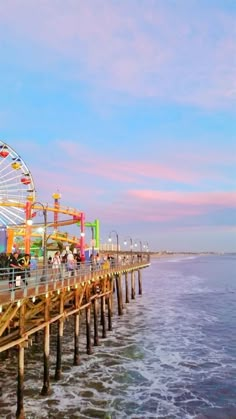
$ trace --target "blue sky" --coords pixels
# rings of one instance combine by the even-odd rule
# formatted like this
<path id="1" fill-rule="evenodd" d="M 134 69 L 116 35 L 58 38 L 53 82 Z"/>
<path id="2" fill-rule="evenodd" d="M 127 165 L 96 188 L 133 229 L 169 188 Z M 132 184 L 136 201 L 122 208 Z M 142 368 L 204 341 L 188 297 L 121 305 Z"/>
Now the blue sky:
<path id="1" fill-rule="evenodd" d="M 59 190 L 62 195 L 61 203 L 85 211 L 86 221 L 100 220 L 102 242 L 106 242 L 111 230 L 117 230 L 121 242 L 127 236 L 138 241 L 147 242 L 152 250 L 236 251 L 236 140 L 235 106 L 236 102 L 236 1 L 176 0 L 114 1 L 110 0 L 62 1 L 9 0 L 0 4 L 0 138 L 14 148 L 26 162 L 34 177 L 38 199 L 44 202 L 52 202 L 52 193 Z"/>

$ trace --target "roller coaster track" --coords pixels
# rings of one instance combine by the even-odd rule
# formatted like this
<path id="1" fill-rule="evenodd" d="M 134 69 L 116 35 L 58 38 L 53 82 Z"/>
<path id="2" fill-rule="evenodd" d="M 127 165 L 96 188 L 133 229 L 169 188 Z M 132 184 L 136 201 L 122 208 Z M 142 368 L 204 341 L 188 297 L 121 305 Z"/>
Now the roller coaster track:
<path id="1" fill-rule="evenodd" d="M 78 222 L 78 221 L 81 217 L 82 211 L 79 211 L 73 208 L 60 206 L 59 208 L 52 207 L 47 204 L 44 205 L 46 211 L 54 212 L 71 216 L 74 218 L 74 222 Z M 7 201 L 0 201 L 0 206 L 10 207 L 25 208 L 25 204 L 24 203 L 20 203 Z M 40 205 L 35 204 L 33 207 L 34 210 L 37 210 L 42 211 L 42 206 Z M 58 224 L 62 222 L 63 221 L 58 221 Z M 69 223 L 68 219 L 67 222 Z"/>
<path id="2" fill-rule="evenodd" d="M 48 221 L 47 228 L 56 228 L 60 226 L 65 226 L 78 223 L 80 221 L 82 212 L 70 207 L 61 207 L 57 208 L 47 205 L 49 204 L 44 204 L 45 210 L 54 213 L 58 213 L 73 217 L 70 219 L 58 220 L 56 223 L 52 221 Z M 68 233 L 64 233 L 56 231 L 48 236 L 53 240 L 60 241 L 64 241 L 73 244 L 79 243 L 80 238 L 75 236 L 69 235 Z M 0 206 L 11 207 L 15 207 L 25 209 L 25 204 L 21 203 L 12 202 L 6 201 L 1 201 Z M 24 225 L 19 226 L 13 226 L 11 227 L 14 231 L 15 236 L 25 236 L 25 230 Z M 43 223 L 38 222 L 31 226 L 33 230 L 40 227 L 44 227 Z M 33 211 L 42 211 L 42 206 L 35 204 L 33 207 Z M 32 230 L 32 237 L 42 237 L 42 235 Z"/>
<path id="3" fill-rule="evenodd" d="M 79 243 L 80 238 L 75 236 L 70 235 L 67 233 L 65 233 L 59 232 L 58 231 L 54 233 L 48 235 L 48 239 L 50 238 L 51 240 L 60 241 L 64 241 L 73 244 Z M 23 228 L 21 229 L 14 229 L 15 235 L 16 236 L 24 236 L 25 234 L 25 229 Z M 42 236 L 43 235 L 37 232 L 32 232 L 32 237 L 41 238 Z"/>

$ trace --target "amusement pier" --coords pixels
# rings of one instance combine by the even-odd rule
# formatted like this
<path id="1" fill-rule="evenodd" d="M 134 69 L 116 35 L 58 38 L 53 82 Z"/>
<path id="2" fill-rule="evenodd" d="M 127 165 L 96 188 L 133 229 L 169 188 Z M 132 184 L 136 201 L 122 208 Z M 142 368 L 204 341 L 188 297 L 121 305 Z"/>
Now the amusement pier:
<path id="1" fill-rule="evenodd" d="M 63 337 L 65 321 L 70 318 L 73 322 L 73 332 L 71 337 L 74 349 L 72 359 L 73 365 L 80 365 L 80 336 L 82 320 L 86 331 L 86 354 L 92 356 L 95 347 L 99 345 L 99 340 L 107 338 L 107 333 L 112 330 L 112 319 L 115 314 L 122 316 L 126 305 L 136 298 L 136 294 L 142 296 L 142 276 L 144 268 L 150 267 L 150 255 L 147 242 L 143 243 L 139 240 L 127 237 L 125 241 L 126 248 L 121 250 L 119 236 L 115 229 L 109 233 L 109 246 L 101 246 L 99 234 L 100 225 L 99 220 L 87 221 L 83 211 L 61 206 L 59 192 L 53 193 L 53 204 L 43 203 L 37 200 L 32 174 L 23 160 L 8 144 L 0 141 L 0 323 L 0 370 L 7 358 L 11 356 L 11 351 L 17 354 L 16 389 L 16 418 L 25 418 L 24 403 L 24 380 L 27 351 L 42 337 L 42 359 L 43 367 L 42 386 L 38 392 L 43 396 L 50 394 L 52 367 L 54 371 L 54 381 L 60 380 L 63 373 Z M 54 366 L 50 364 L 51 325 L 57 325 L 56 361 Z M 61 228 L 73 224 L 77 230 L 77 234 L 73 235 L 67 233 Z M 0 382 L 0 400 L 4 390 L 4 384 Z M 87 236 L 91 237 L 91 242 L 87 244 Z"/>

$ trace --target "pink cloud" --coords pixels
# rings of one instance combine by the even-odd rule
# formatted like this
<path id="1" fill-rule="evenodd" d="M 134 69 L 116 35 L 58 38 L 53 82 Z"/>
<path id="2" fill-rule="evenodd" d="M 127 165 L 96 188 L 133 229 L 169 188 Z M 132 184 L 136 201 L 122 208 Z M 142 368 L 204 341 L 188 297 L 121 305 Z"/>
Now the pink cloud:
<path id="1" fill-rule="evenodd" d="M 141 160 L 126 160 L 121 157 L 112 155 L 108 158 L 98 154 L 91 153 L 90 149 L 86 147 L 67 140 L 66 142 L 61 142 L 60 147 L 68 158 L 66 164 L 65 159 L 63 165 L 65 169 L 71 167 L 73 164 L 75 172 L 79 171 L 85 173 L 103 177 L 121 182 L 135 182 L 139 179 L 150 179 L 148 178 L 170 180 L 174 182 L 182 182 L 188 184 L 196 183 L 196 182 L 204 177 L 204 174 L 198 170 L 192 170 L 188 168 L 184 169 L 178 166 L 174 167 L 172 163 L 164 165 L 159 163 L 158 160 L 154 163 L 149 160 L 148 162 Z M 80 157 L 78 165 L 78 153 Z M 123 157 L 123 152 L 119 154 Z"/>
<path id="2" fill-rule="evenodd" d="M 161 202 L 178 204 L 183 205 L 205 206 L 236 207 L 236 192 L 211 192 L 184 192 L 148 190 L 130 190 L 129 195 L 144 201 L 149 202 L 155 201 L 156 202 Z"/>
<path id="3" fill-rule="evenodd" d="M 236 226 L 234 225 L 203 225 L 205 226 L 199 225 L 193 225 L 191 226 L 174 226 L 174 230 L 176 231 L 185 232 L 183 231 L 189 232 L 193 232 L 206 233 L 217 234 L 222 232 L 223 233 L 235 233 L 236 231 Z"/>
<path id="4" fill-rule="evenodd" d="M 82 78 L 88 80 L 105 95 L 105 91 L 122 93 L 131 97 L 148 98 L 155 98 L 207 107 L 233 105 L 236 96 L 235 71 L 236 44 L 235 39 L 235 17 L 221 11 L 215 6 L 182 7 L 181 5 L 177 8 L 170 2 L 138 2 L 131 0 L 124 2 L 113 2 L 106 0 L 80 2 L 73 0 L 68 4 L 60 1 L 54 3 L 44 0 L 36 4 L 29 0 L 10 0 L 0 4 L 0 23 L 2 20 L 4 31 L 3 36 L 9 36 L 32 43 L 42 48 L 47 56 L 47 64 L 63 60 L 72 66 L 68 74 L 72 78 Z M 42 66 L 40 58 L 35 64 Z"/>

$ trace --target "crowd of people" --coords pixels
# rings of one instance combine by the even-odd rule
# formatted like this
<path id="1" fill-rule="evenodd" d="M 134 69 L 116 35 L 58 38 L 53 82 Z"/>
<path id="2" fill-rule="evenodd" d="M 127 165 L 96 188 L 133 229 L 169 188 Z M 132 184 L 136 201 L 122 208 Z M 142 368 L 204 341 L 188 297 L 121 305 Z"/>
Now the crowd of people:
<path id="1" fill-rule="evenodd" d="M 56 251 L 53 256 L 49 256 L 47 266 L 47 273 L 51 279 L 55 280 L 64 278 L 66 276 L 72 276 L 84 266 L 92 271 L 103 269 L 108 269 L 116 266 L 117 263 L 125 265 L 130 262 L 130 257 L 126 255 L 119 259 L 109 254 L 100 256 L 99 252 L 91 254 L 88 262 L 82 261 L 79 253 L 74 253 L 71 251 L 62 252 Z M 0 253 L 0 279 L 8 279 L 9 283 L 9 288 L 14 289 L 18 286 L 23 285 L 28 285 L 28 279 L 30 278 L 32 270 L 37 270 L 38 266 L 38 259 L 32 254 L 20 253 L 17 249 L 9 255 L 5 253 Z M 137 259 L 139 260 L 139 255 L 136 255 Z M 133 261 L 134 256 L 133 254 L 131 260 Z"/>
<path id="2" fill-rule="evenodd" d="M 21 253 L 17 250 L 9 255 L 5 253 L 1 253 L 0 256 L 1 279 L 8 279 L 9 283 L 9 288 L 12 289 L 22 284 L 28 285 L 28 279 L 31 274 L 31 254 Z"/>

